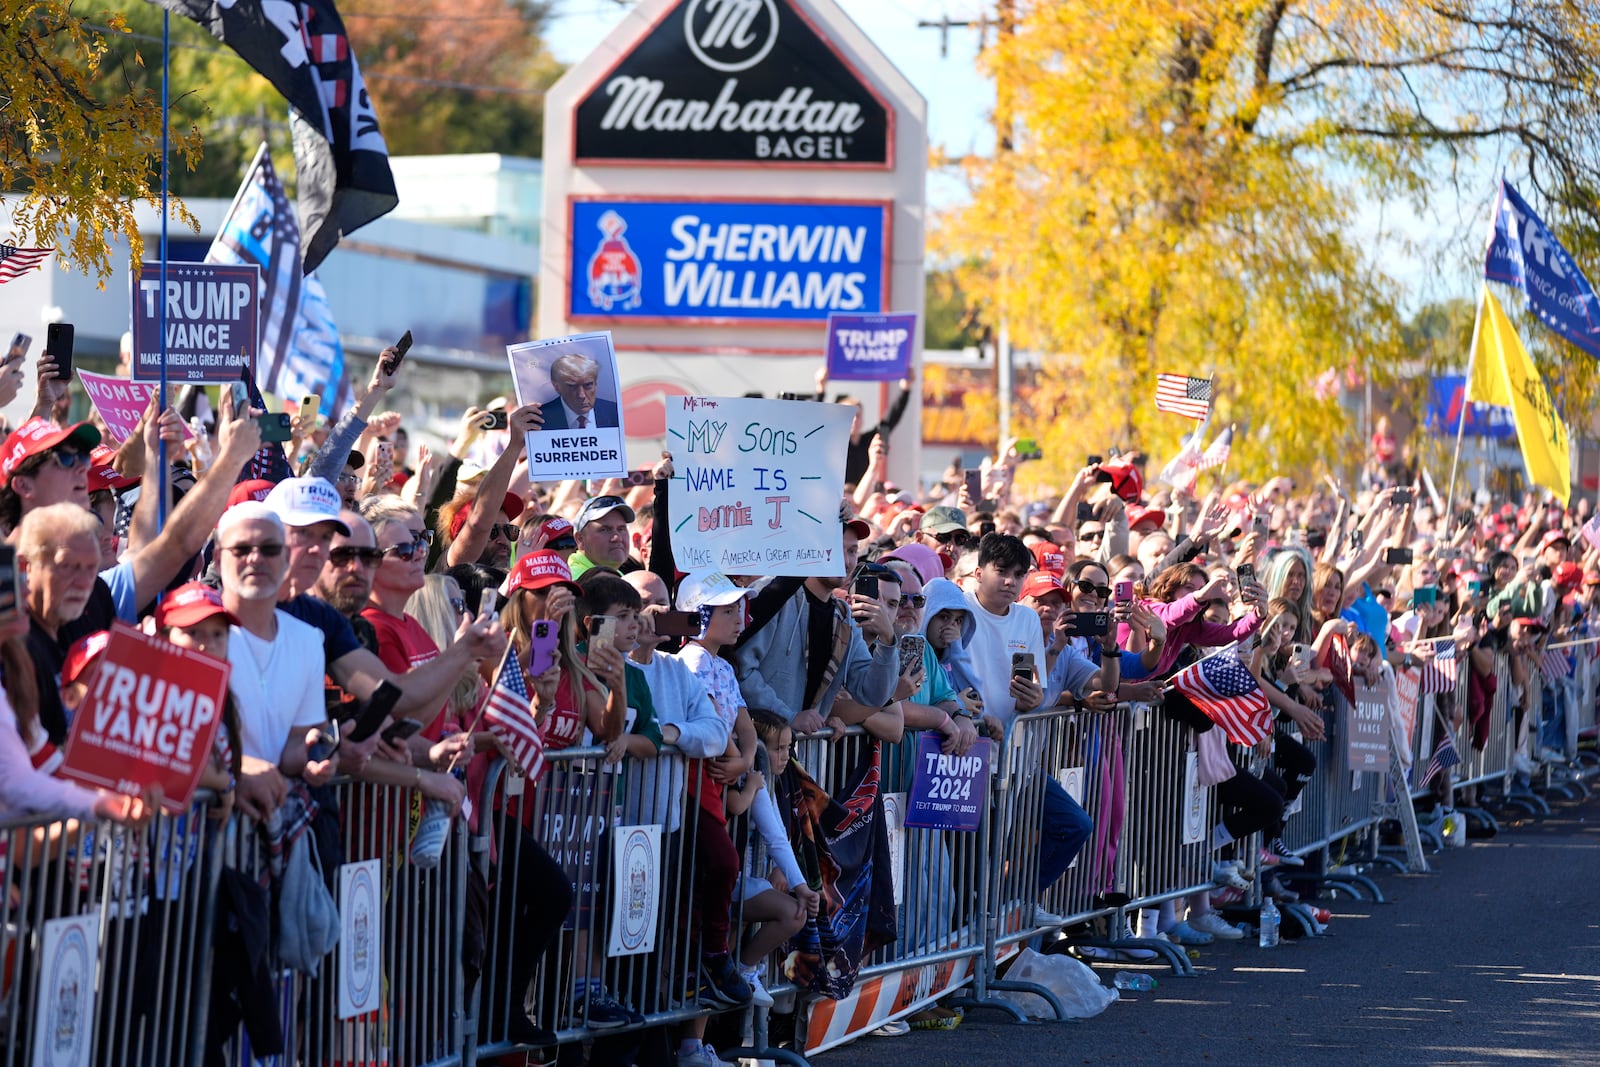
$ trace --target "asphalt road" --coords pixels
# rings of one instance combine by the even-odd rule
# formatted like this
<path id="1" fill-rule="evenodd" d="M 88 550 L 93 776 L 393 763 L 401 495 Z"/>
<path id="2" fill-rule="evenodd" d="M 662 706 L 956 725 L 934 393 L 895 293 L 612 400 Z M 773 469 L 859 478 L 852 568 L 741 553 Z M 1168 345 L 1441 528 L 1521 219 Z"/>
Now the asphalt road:
<path id="1" fill-rule="evenodd" d="M 1250 1064 L 1276 1061 L 1297 1064 L 1600 1064 L 1600 803 L 1600 798 L 1557 811 L 1544 821 L 1503 828 L 1498 838 L 1428 858 L 1435 872 L 1424 876 L 1377 875 L 1389 904 L 1336 901 L 1330 937 L 1289 943 L 1265 952 L 1249 941 L 1201 949 L 1195 978 L 1177 978 L 1157 971 L 1158 989 L 1128 994 L 1095 1019 L 1077 1023 L 1019 1025 L 995 1010 L 972 1012 L 957 1030 L 865 1039 L 815 1058 L 816 1067 L 873 1067 L 990 1064 Z M 1098 969 L 1106 982 L 1118 966 L 1102 964 Z"/>

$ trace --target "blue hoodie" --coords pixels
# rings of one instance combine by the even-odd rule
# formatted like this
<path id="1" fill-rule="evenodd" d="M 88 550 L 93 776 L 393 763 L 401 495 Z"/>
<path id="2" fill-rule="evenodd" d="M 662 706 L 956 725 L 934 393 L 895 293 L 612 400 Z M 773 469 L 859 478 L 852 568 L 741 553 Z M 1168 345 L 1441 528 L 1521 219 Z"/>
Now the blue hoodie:
<path id="1" fill-rule="evenodd" d="M 969 688 L 978 689 L 976 674 L 967 651 L 976 628 L 967 599 L 960 587 L 946 579 L 938 578 L 927 583 L 923 590 L 926 601 L 923 612 L 922 632 L 926 637 L 928 624 L 941 610 L 956 609 L 964 612 L 960 640 L 950 645 L 937 658 L 954 688 L 959 692 Z M 931 641 L 927 647 L 932 652 Z"/>

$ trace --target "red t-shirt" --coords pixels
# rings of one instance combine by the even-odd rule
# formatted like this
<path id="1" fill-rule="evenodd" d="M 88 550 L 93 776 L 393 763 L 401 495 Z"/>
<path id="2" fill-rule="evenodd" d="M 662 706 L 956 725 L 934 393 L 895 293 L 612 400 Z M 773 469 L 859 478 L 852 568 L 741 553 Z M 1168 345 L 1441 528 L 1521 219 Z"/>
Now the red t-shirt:
<path id="1" fill-rule="evenodd" d="M 413 616 L 394 617 L 375 607 L 369 606 L 362 611 L 362 617 L 373 625 L 378 641 L 378 656 L 385 666 L 397 674 L 403 674 L 438 657 L 439 649 L 422 625 Z M 447 701 L 421 732 L 432 741 L 441 740 L 443 735 L 444 714 L 448 707 Z"/>

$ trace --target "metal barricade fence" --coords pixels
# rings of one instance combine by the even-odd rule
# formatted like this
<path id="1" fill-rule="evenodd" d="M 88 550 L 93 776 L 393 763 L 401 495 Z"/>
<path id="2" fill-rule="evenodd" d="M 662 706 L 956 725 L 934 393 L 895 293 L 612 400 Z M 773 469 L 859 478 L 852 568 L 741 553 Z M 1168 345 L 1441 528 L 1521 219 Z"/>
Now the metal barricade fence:
<path id="1" fill-rule="evenodd" d="M 1215 788 L 1205 790 L 1200 815 L 1190 810 L 1190 796 L 1186 788 L 1190 753 L 1190 730 L 1156 708 L 1142 705 L 1129 708 L 1125 744 L 1126 813 L 1121 843 L 1117 850 L 1116 890 L 1129 898 L 1129 908 L 1149 907 L 1211 887 L 1211 832 L 1219 814 Z"/>
<path id="2" fill-rule="evenodd" d="M 1468 681 L 1464 670 L 1457 688 L 1457 700 L 1466 711 L 1456 737 L 1456 746 L 1462 761 L 1455 773 L 1455 788 L 1461 788 L 1499 783 L 1503 786 L 1509 774 L 1512 754 L 1515 746 L 1515 713 L 1510 701 L 1511 675 L 1508 659 L 1504 654 L 1496 653 L 1494 660 L 1496 688 L 1483 737 L 1484 746 L 1480 749 L 1473 746 L 1474 730 L 1468 694 Z"/>
<path id="3" fill-rule="evenodd" d="M 0 901 L 0 1027 L 6 1037 L 0 1063 L 13 1065 L 85 1059 L 112 1067 L 160 1062 L 199 1063 L 205 1034 L 212 915 L 219 856 L 205 803 L 180 816 L 160 816 L 141 829 L 94 821 L 24 818 L 0 821 L 0 867 L 7 879 Z"/>

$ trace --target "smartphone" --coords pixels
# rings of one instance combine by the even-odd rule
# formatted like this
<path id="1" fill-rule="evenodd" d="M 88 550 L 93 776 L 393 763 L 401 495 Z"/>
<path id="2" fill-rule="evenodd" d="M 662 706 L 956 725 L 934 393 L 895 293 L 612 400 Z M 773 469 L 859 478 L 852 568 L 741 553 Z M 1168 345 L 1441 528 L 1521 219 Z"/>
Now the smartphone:
<path id="1" fill-rule="evenodd" d="M 365 740 L 375 733 L 397 705 L 403 691 L 391 682 L 383 681 L 378 686 L 357 717 L 347 734 L 351 740 L 358 743 Z"/>
<path id="2" fill-rule="evenodd" d="M 315 740 L 308 746 L 307 759 L 313 761 L 325 761 L 331 759 L 341 745 L 341 734 L 338 720 L 329 720 L 318 729 Z"/>
<path id="3" fill-rule="evenodd" d="M 972 505 L 976 507 L 983 497 L 982 478 L 981 470 L 968 470 L 964 472 L 965 483 Z"/>
<path id="4" fill-rule="evenodd" d="M 1264 511 L 1259 510 L 1254 514 L 1253 521 L 1253 526 L 1256 531 L 1264 535 L 1269 532 L 1269 515 Z"/>
<path id="5" fill-rule="evenodd" d="M 1097 466 L 1104 462 L 1103 456 L 1095 454 L 1091 454 L 1087 456 L 1085 465 L 1090 467 Z"/>
<path id="6" fill-rule="evenodd" d="M 393 450 L 393 446 L 392 442 L 381 440 L 376 444 L 376 455 L 384 459 L 392 461 Z"/>
<path id="7" fill-rule="evenodd" d="M 299 406 L 299 411 L 302 416 L 317 414 L 320 410 L 321 400 L 321 395 L 313 393 L 302 397 Z"/>
<path id="8" fill-rule="evenodd" d="M 655 480 L 652 469 L 630 470 L 625 477 L 625 484 L 630 487 L 645 486 L 652 486 Z"/>
<path id="9" fill-rule="evenodd" d="M 697 637 L 702 630 L 699 611 L 666 611 L 653 616 L 655 633 L 663 636 L 686 637 Z"/>
<path id="10" fill-rule="evenodd" d="M 1467 586 L 1469 595 L 1473 597 L 1481 597 L 1484 593 L 1486 586 L 1486 580 L 1482 579 L 1473 579 L 1468 582 Z"/>
<path id="11" fill-rule="evenodd" d="M 1130 581 L 1121 581 L 1116 583 L 1114 590 L 1115 601 L 1119 603 L 1124 603 L 1131 602 L 1133 598 L 1134 587 L 1134 583 Z"/>
<path id="12" fill-rule="evenodd" d="M 503 409 L 487 412 L 487 418 L 483 428 L 490 430 L 506 430 L 509 426 L 509 413 Z"/>
<path id="13" fill-rule="evenodd" d="M 596 650 L 602 648 L 614 647 L 614 641 L 617 622 L 616 618 L 603 615 L 591 615 L 588 621 L 588 648 L 591 654 Z"/>
<path id="14" fill-rule="evenodd" d="M 1042 459 L 1042 451 L 1034 438 L 1018 439 L 1015 445 L 1018 461 L 1038 460 Z"/>
<path id="15" fill-rule="evenodd" d="M 876 599 L 880 596 L 879 579 L 872 575 L 861 575 L 856 578 L 853 588 L 853 593 Z"/>
<path id="16" fill-rule="evenodd" d="M 1242 563 L 1236 568 L 1235 572 L 1238 582 L 1242 585 L 1248 582 L 1254 582 L 1256 577 L 1256 573 L 1252 563 Z"/>
<path id="17" fill-rule="evenodd" d="M 1364 533 L 1359 529 L 1353 529 L 1350 534 L 1350 542 L 1352 550 L 1358 552 L 1362 550 L 1364 546 Z"/>
<path id="18" fill-rule="evenodd" d="M 32 340 L 31 336 L 19 331 L 13 338 L 3 363 L 7 364 L 23 360 L 26 356 L 28 350 L 31 346 Z"/>
<path id="19" fill-rule="evenodd" d="M 401 717 L 381 732 L 383 741 L 392 745 L 398 745 L 417 733 L 422 728 L 422 724 L 416 720 Z"/>
<path id="20" fill-rule="evenodd" d="M 21 572 L 16 564 L 16 550 L 12 545 L 0 543 L 0 622 L 11 622 L 17 619 L 25 598 L 22 582 Z"/>
<path id="21" fill-rule="evenodd" d="M 292 436 L 293 420 L 289 414 L 268 412 L 256 417 L 256 421 L 260 430 L 263 443 L 282 443 L 290 440 Z"/>
<path id="22" fill-rule="evenodd" d="M 554 664 L 559 644 L 559 628 L 557 623 L 551 620 L 537 620 L 532 625 L 528 676 L 530 680 L 544 674 Z"/>
<path id="23" fill-rule="evenodd" d="M 1025 677 L 1032 681 L 1035 677 L 1033 653 L 1021 652 L 1011 654 L 1011 676 L 1016 677 Z"/>
<path id="24" fill-rule="evenodd" d="M 71 323 L 58 322 L 49 324 L 47 328 L 45 352 L 57 363 L 58 378 L 62 380 L 69 379 L 73 372 L 73 356 L 75 336 L 75 328 Z"/>
<path id="25" fill-rule="evenodd" d="M 1066 622 L 1066 632 L 1068 636 L 1081 637 L 1097 637 L 1106 635 L 1109 631 L 1111 615 L 1107 612 L 1069 612 L 1064 615 Z"/>
<path id="26" fill-rule="evenodd" d="M 1385 549 L 1383 553 L 1383 563 L 1390 565 L 1410 565 L 1413 561 L 1413 550 L 1408 547 L 1391 547 Z"/>
<path id="27" fill-rule="evenodd" d="M 1076 508 L 1076 520 L 1079 525 L 1094 520 L 1094 509 L 1091 504 L 1080 502 Z"/>
<path id="28" fill-rule="evenodd" d="M 923 661 L 926 638 L 920 634 L 908 634 L 901 637 L 899 641 L 899 674 L 904 675 L 908 674 L 921 665 Z"/>
<path id="29" fill-rule="evenodd" d="M 1407 488 L 1395 489 L 1392 498 L 1393 503 L 1397 506 L 1410 505 L 1413 501 L 1413 494 L 1411 489 Z"/>
<path id="30" fill-rule="evenodd" d="M 1418 606 L 1436 603 L 1438 598 L 1438 590 L 1436 586 L 1424 586 L 1413 589 L 1413 603 Z"/>
<path id="31" fill-rule="evenodd" d="M 407 330 L 394 346 L 395 351 L 393 356 L 386 358 L 384 362 L 383 373 L 388 376 L 394 375 L 413 343 L 412 331 Z"/>
<path id="32" fill-rule="evenodd" d="M 1307 670 L 1311 665 L 1313 650 L 1304 644 L 1297 643 L 1292 646 L 1291 657 L 1298 670 Z"/>
<path id="33" fill-rule="evenodd" d="M 246 383 L 241 373 L 241 378 L 230 383 L 229 388 L 231 392 L 233 410 L 236 414 L 241 414 L 249 408 L 249 391 Z"/>

